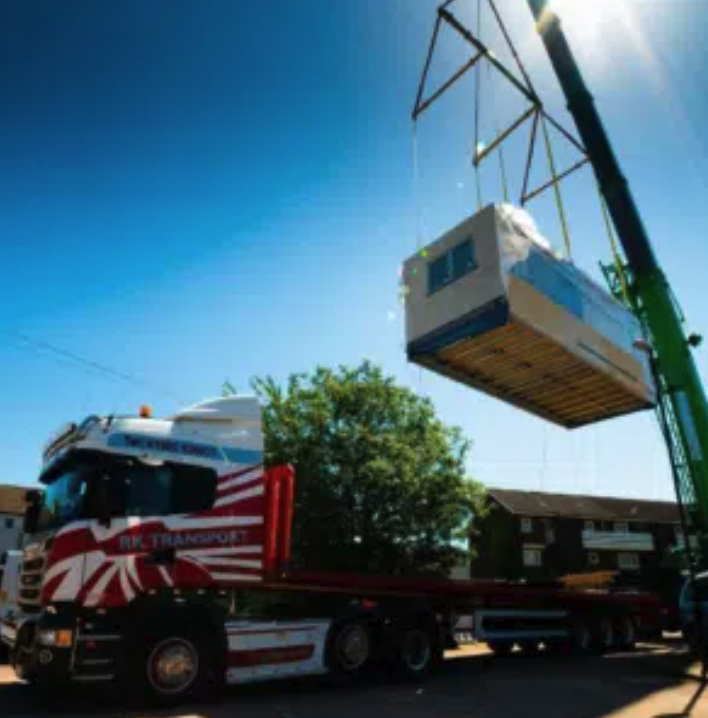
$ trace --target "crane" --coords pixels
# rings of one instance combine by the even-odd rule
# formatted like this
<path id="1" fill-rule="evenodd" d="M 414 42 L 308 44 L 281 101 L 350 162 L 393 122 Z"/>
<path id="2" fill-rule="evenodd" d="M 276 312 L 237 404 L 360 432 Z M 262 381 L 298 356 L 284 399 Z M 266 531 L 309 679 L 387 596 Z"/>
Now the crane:
<path id="1" fill-rule="evenodd" d="M 670 284 L 657 259 L 627 180 L 623 174 L 592 96 L 587 87 L 563 30 L 558 16 L 551 8 L 548 0 L 527 0 L 539 32 L 598 181 L 600 189 L 627 259 L 621 268 L 606 268 L 606 275 L 616 293 L 620 292 L 618 272 L 622 272 L 629 302 L 644 327 L 659 394 L 658 417 L 666 440 L 685 530 L 699 537 L 699 550 L 690 562 L 694 570 L 708 561 L 708 400 L 691 351 L 700 344 L 701 337 L 695 334 L 686 335 L 683 320 Z"/>

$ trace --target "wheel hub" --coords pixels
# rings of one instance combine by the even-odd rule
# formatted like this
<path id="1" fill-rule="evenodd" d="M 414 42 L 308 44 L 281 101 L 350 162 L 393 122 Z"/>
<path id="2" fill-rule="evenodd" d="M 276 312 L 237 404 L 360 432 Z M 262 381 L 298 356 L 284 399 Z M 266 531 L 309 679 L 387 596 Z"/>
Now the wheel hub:
<path id="1" fill-rule="evenodd" d="M 198 668 L 198 658 L 192 646 L 181 641 L 170 641 L 157 647 L 153 653 L 150 663 L 150 679 L 161 692 L 178 693 L 184 690 L 194 681 Z"/>
<path id="2" fill-rule="evenodd" d="M 343 633 L 340 639 L 339 646 L 339 650 L 342 666 L 349 671 L 353 671 L 362 667 L 368 658 L 369 654 L 369 639 L 364 629 L 356 627 L 348 630 Z"/>

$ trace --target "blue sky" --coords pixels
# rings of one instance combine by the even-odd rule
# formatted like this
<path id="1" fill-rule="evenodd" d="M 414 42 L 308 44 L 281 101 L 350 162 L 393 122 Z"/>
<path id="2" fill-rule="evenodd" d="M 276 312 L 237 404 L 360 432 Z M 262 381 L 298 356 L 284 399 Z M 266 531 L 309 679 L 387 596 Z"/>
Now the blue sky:
<path id="1" fill-rule="evenodd" d="M 469 471 L 488 485 L 659 498 L 673 495 L 662 443 L 651 416 L 632 417 L 570 433 L 406 364 L 397 270 L 419 240 L 430 240 L 476 209 L 468 156 L 473 116 L 471 85 L 465 84 L 428 114 L 418 129 L 419 179 L 414 180 L 410 111 L 437 3 L 426 0 L 272 0 L 266 4 L 224 0 L 9 1 L 0 8 L 0 244 L 3 256 L 0 289 L 0 447 L 4 458 L 0 481 L 25 484 L 35 479 L 42 443 L 59 424 L 91 413 L 130 412 L 149 402 L 159 415 L 218 392 L 225 378 L 244 391 L 253 375 L 274 375 L 373 358 L 404 382 L 433 399 L 444 420 L 461 426 L 474 442 Z M 570 34 L 661 258 L 695 330 L 708 310 L 704 274 L 708 141 L 705 136 L 706 102 L 700 83 L 708 52 L 700 41 L 708 28 L 699 0 L 677 2 L 601 0 L 599 17 L 566 8 Z M 569 182 L 566 191 L 576 261 L 591 272 L 609 254 L 588 175 Z M 562 117 L 563 103 L 522 0 L 498 0 L 548 107 Z M 145 380 L 145 385 L 113 380 L 13 338 L 16 330 Z M 434 76 L 466 60 L 468 50 L 453 37 L 445 37 Z M 548 204 L 529 207 L 552 242 L 562 244 Z M 502 125 L 515 106 L 503 89 L 489 89 Z M 484 172 L 485 199 L 501 198 L 493 172 Z M 509 146 L 508 173 L 518 177 L 521 149 Z M 704 350 L 696 356 L 704 377 L 708 367 Z M 485 137 L 495 120 L 485 114 Z M 560 160 L 572 157 L 559 145 Z"/>

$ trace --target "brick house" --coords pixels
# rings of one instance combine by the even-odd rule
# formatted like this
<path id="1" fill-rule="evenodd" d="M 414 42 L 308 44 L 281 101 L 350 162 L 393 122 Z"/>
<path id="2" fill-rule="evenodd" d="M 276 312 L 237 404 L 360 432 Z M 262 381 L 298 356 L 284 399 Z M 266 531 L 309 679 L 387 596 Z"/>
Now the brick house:
<path id="1" fill-rule="evenodd" d="M 19 548 L 22 534 L 23 516 L 25 508 L 25 497 L 26 489 L 22 487 L 4 485 L 0 485 L 0 553 Z"/>
<path id="2" fill-rule="evenodd" d="M 478 535 L 473 539 L 477 555 L 470 568 L 474 578 L 505 578 L 535 581 L 553 580 L 565 575 L 598 571 L 618 571 L 617 583 L 654 590 L 663 590 L 670 585 L 673 591 L 679 579 L 675 550 L 683 541 L 677 504 L 670 502 L 569 495 L 499 489 L 487 489 L 492 510 L 477 526 Z"/>

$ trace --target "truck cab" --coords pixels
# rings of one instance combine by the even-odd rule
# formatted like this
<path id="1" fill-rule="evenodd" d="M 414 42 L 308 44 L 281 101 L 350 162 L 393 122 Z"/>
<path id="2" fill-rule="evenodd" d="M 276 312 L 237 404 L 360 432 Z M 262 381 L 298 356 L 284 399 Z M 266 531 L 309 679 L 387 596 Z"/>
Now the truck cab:
<path id="1" fill-rule="evenodd" d="M 61 428 L 45 446 L 39 482 L 44 490 L 29 493 L 25 524 L 25 548 L 20 559 L 13 555 L 7 575 L 20 578 L 13 585 L 18 609 L 2 618 L 1 640 L 9 647 L 11 663 L 20 678 L 44 682 L 113 680 L 129 642 L 128 634 L 140 615 L 164 615 L 183 604 L 206 604 L 218 614 L 229 601 L 224 597 L 229 586 L 259 582 L 275 564 L 284 544 L 272 545 L 277 534 L 279 507 L 266 503 L 274 492 L 280 500 L 292 495 L 286 489 L 268 492 L 268 484 L 281 481 L 287 472 L 264 472 L 260 406 L 255 398 L 238 396 L 203 401 L 169 418 L 154 418 L 146 407 L 136 416 L 94 416 Z"/>

